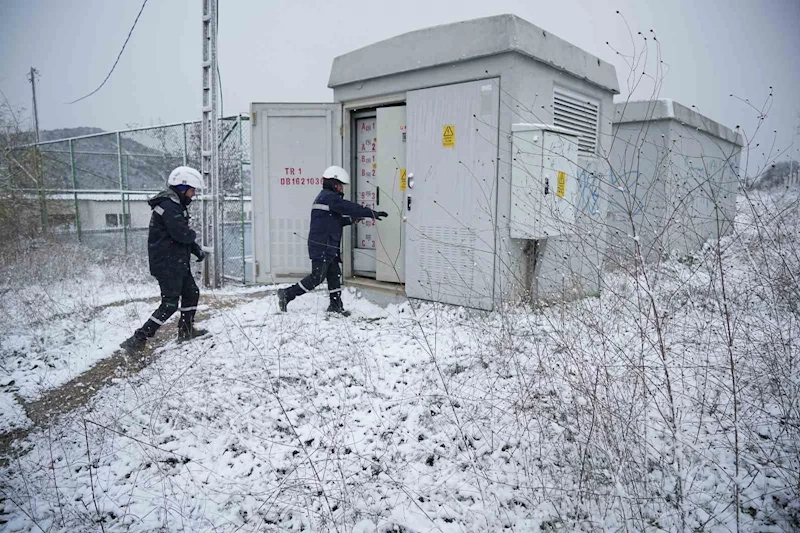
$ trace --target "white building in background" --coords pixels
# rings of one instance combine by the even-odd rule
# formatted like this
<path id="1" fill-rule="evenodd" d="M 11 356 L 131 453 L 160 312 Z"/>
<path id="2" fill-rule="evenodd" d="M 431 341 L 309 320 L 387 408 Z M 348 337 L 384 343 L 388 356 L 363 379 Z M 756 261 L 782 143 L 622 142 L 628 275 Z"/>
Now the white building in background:
<path id="1" fill-rule="evenodd" d="M 743 140 L 740 134 L 672 100 L 661 99 L 648 101 L 617 103 L 614 110 L 613 139 L 609 159 L 611 166 L 611 192 L 608 219 L 611 230 L 609 251 L 630 252 L 635 232 L 645 260 L 654 260 L 666 254 L 684 255 L 701 248 L 708 239 L 724 235 L 731 229 L 736 209 L 736 198 L 740 188 L 739 170 Z"/>
<path id="2" fill-rule="evenodd" d="M 257 283 L 271 283 L 296 279 L 310 272 L 307 248 L 309 213 L 324 169 L 333 163 L 345 167 L 354 179 L 347 192 L 353 200 L 391 215 L 377 225 L 365 220 L 343 236 L 344 275 L 352 283 L 382 287 L 410 297 L 490 310 L 508 298 L 567 298 L 599 292 L 605 240 L 607 177 L 598 155 L 610 151 L 614 95 L 619 93 L 615 67 L 514 15 L 501 15 L 409 32 L 335 58 L 329 81 L 335 104 L 255 104 L 251 106 L 254 220 L 253 225 Z"/>
<path id="3" fill-rule="evenodd" d="M 119 190 L 97 190 L 95 191 L 82 191 L 63 193 L 50 193 L 46 195 L 47 202 L 49 223 L 51 227 L 63 227 L 75 232 L 79 220 L 81 231 L 96 231 L 121 229 L 124 225 L 132 229 L 148 227 L 151 211 L 147 201 L 155 192 L 142 191 L 125 193 L 125 213 L 123 217 L 123 205 Z"/>
<path id="4" fill-rule="evenodd" d="M 47 194 L 48 216 L 51 227 L 60 227 L 73 231 L 77 230 L 76 204 L 81 232 L 110 232 L 121 231 L 124 226 L 132 230 L 145 230 L 149 226 L 151 211 L 148 201 L 158 191 L 134 191 L 125 193 L 124 215 L 120 190 L 97 190 L 95 191 L 79 191 L 75 193 Z M 241 223 L 241 214 L 243 210 L 246 223 L 252 220 L 251 198 L 247 196 L 243 198 L 226 196 L 224 213 L 228 216 L 227 223 Z M 203 196 L 198 196 L 196 207 Z M 197 213 L 200 209 L 192 209 Z M 200 227 L 196 222 L 193 226 Z"/>

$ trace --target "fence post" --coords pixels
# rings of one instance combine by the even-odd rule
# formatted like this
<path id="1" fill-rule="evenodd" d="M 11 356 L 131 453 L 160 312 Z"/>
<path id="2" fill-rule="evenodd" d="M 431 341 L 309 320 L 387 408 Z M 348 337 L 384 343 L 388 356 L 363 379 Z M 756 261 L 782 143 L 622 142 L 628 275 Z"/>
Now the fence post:
<path id="1" fill-rule="evenodd" d="M 237 126 L 239 129 L 238 135 L 239 135 L 238 149 L 239 169 L 240 207 L 240 218 L 241 222 L 240 235 L 241 236 L 240 243 L 242 262 L 242 284 L 245 285 L 247 281 L 246 276 L 245 238 L 245 218 L 244 199 L 243 176 L 243 138 L 241 114 L 237 116 Z"/>
<path id="2" fill-rule="evenodd" d="M 40 207 L 40 215 L 42 228 L 42 232 L 46 234 L 48 231 L 48 218 L 46 201 L 45 182 L 45 174 L 42 163 L 41 150 L 40 146 L 37 143 L 35 150 L 36 171 L 37 171 Z"/>
<path id="3" fill-rule="evenodd" d="M 73 144 L 73 140 L 69 138 L 70 164 L 74 198 L 76 221 L 76 227 L 79 244 L 82 241 L 82 235 L 80 217 L 78 194 L 74 149 Z"/>
<path id="4" fill-rule="evenodd" d="M 201 220 L 202 234 L 201 242 L 204 247 L 208 247 L 210 240 L 209 236 L 210 230 L 208 219 L 208 213 L 206 196 L 210 187 L 210 183 L 206 183 L 201 198 Z M 211 278 L 213 274 L 211 271 L 210 261 L 204 261 L 201 263 L 203 284 L 206 288 L 211 286 Z"/>
<path id="5" fill-rule="evenodd" d="M 188 156 L 187 133 L 187 129 L 185 121 L 182 126 L 183 128 L 183 166 L 188 166 Z"/>
<path id="6" fill-rule="evenodd" d="M 125 215 L 126 211 L 125 204 L 124 183 L 123 166 L 121 140 L 120 132 L 116 132 L 117 151 L 118 159 L 119 181 L 121 198 L 122 214 L 122 221 L 121 221 L 123 233 L 124 245 L 124 253 L 128 254 L 128 241 L 127 230 L 125 222 Z"/>
<path id="7" fill-rule="evenodd" d="M 215 238 L 219 237 L 219 258 L 216 269 L 219 274 L 220 285 L 221 287 L 225 282 L 225 210 L 226 204 L 225 199 L 224 176 L 225 154 L 223 149 L 226 139 L 223 135 L 225 121 L 224 117 L 219 119 L 218 136 L 222 138 L 217 140 L 217 161 L 216 170 L 218 187 L 217 190 L 218 194 L 217 201 L 219 215 L 217 220 L 218 230 L 215 234 Z"/>
<path id="8" fill-rule="evenodd" d="M 126 191 L 129 184 L 130 171 L 130 154 L 124 154 L 124 174 L 123 172 L 124 179 L 125 189 Z M 131 212 L 130 197 L 128 194 L 125 201 L 129 221 L 132 217 Z M 132 221 L 131 223 L 131 230 L 132 228 Z"/>

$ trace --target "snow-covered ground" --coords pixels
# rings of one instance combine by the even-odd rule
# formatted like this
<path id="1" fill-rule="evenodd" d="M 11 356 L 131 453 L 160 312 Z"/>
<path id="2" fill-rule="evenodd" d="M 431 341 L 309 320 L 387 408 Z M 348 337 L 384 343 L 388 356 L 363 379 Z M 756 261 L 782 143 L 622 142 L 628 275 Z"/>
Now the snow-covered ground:
<path id="1" fill-rule="evenodd" d="M 34 284 L 8 290 L 4 302 L 3 334 L 0 338 L 0 362 L 3 372 L 0 382 L 0 433 L 31 426 L 18 399 L 31 401 L 79 376 L 98 362 L 112 356 L 119 348 L 119 344 L 144 322 L 158 304 L 159 292 L 157 283 L 151 278 L 123 284 L 100 269 L 90 269 L 83 279 L 42 285 Z M 227 297 L 265 291 L 268 287 L 227 287 L 214 293 L 216 297 Z M 208 309 L 208 305 L 199 305 L 200 313 Z"/>
<path id="2" fill-rule="evenodd" d="M 31 425 L 16 397 L 30 401 L 80 375 L 100 360 L 110 357 L 130 332 L 131 325 L 139 321 L 153 306 L 144 299 L 158 297 L 158 287 L 137 271 L 121 276 L 118 271 L 126 265 L 117 263 L 91 264 L 91 260 L 102 260 L 102 254 L 76 252 L 70 254 L 67 247 L 46 247 L 32 251 L 26 264 L 5 268 L 0 301 L 0 363 L 2 370 L 0 381 L 0 433 Z"/>
<path id="3" fill-rule="evenodd" d="M 764 213 L 785 213 L 783 222 L 770 221 L 743 204 L 734 235 L 723 240 L 723 269 L 718 269 L 713 248 L 635 275 L 622 272 L 607 275 L 602 296 L 534 311 L 514 306 L 488 315 L 450 306 L 408 303 L 381 309 L 349 290 L 343 295 L 353 317 L 327 317 L 325 292 L 315 292 L 291 303 L 287 314 L 279 314 L 275 298 L 234 291 L 238 304 L 214 308 L 203 323 L 214 335 L 179 346 L 173 340 L 156 350 L 147 368 L 102 389 L 91 403 L 18 441 L 8 466 L 1 471 L 4 531 L 253 531 L 420 532 L 598 530 L 736 531 L 787 531 L 800 526 L 799 447 L 800 364 L 798 315 L 790 297 L 798 275 L 798 205 L 762 196 Z M 3 363 L 24 400 L 55 386 L 104 357 L 152 310 L 152 302 L 129 301 L 90 315 L 77 336 L 66 316 L 43 321 L 38 328 L 3 336 Z M 12 403 L 3 419 L 22 425 Z M 97 288 L 94 307 L 126 298 L 105 299 Z M 23 371 L 11 366 L 10 347 L 17 351 Z M 137 296 L 153 296 L 154 288 L 143 285 Z M 223 295 L 204 294 L 201 304 Z"/>

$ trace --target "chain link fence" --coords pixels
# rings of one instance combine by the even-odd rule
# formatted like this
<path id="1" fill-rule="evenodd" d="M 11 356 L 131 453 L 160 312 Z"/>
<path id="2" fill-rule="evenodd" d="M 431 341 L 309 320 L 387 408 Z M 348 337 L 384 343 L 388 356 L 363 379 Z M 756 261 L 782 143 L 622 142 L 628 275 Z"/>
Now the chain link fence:
<path id="1" fill-rule="evenodd" d="M 114 249 L 126 253 L 146 254 L 147 231 L 151 214 L 148 199 L 165 188 L 168 175 L 176 166 L 189 165 L 199 169 L 201 164 L 200 121 L 103 133 L 36 143 L 7 149 L 0 165 L 0 192 L 5 210 L 17 211 L 15 220 L 24 220 L 19 229 L 21 234 L 35 235 L 46 234 L 65 240 L 79 242 L 93 247 Z M 249 116 L 220 118 L 219 165 L 221 190 L 223 194 L 221 264 L 224 279 L 245 283 L 253 281 L 252 254 L 252 230 Z M 200 194 L 190 207 L 191 222 L 200 240 L 204 231 L 210 231 L 210 198 Z"/>
<path id="2" fill-rule="evenodd" d="M 236 120 L 222 120 L 220 130 L 222 139 L 218 159 L 224 200 L 221 211 L 222 232 L 224 236 L 222 250 L 223 275 L 230 279 L 245 283 L 254 281 L 252 242 L 252 216 L 250 156 L 251 152 L 249 118 L 238 116 Z"/>

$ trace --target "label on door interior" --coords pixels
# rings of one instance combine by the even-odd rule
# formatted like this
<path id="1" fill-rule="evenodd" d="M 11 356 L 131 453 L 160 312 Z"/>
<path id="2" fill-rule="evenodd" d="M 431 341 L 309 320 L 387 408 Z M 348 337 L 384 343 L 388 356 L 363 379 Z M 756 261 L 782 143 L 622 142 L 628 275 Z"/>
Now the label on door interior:
<path id="1" fill-rule="evenodd" d="M 356 201 L 361 205 L 370 209 L 375 209 L 376 196 L 376 177 L 377 173 L 376 156 L 376 119 L 372 118 L 356 119 L 356 153 L 357 159 L 355 168 L 356 172 Z M 375 226 L 375 219 L 365 218 L 358 222 L 356 226 L 356 248 L 376 249 Z"/>

